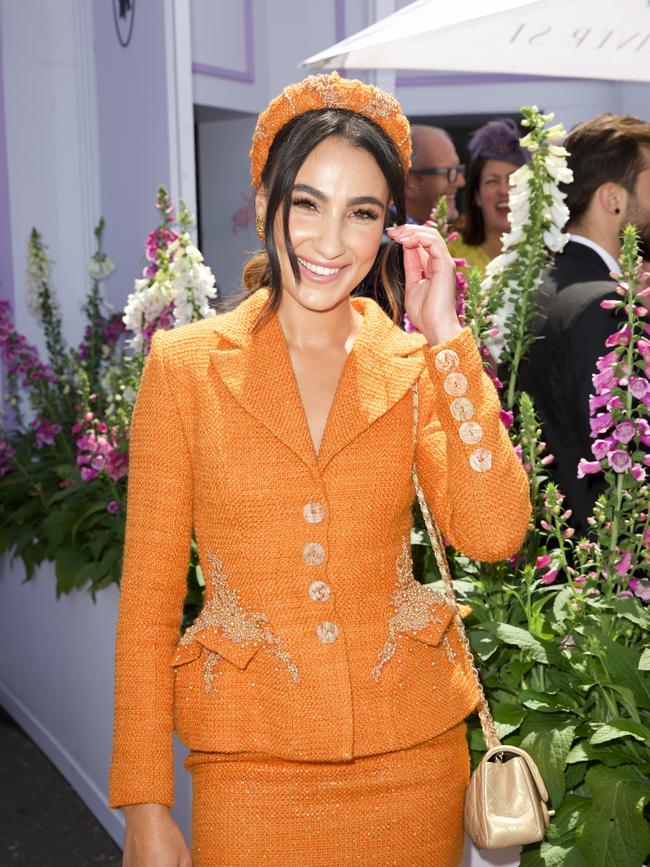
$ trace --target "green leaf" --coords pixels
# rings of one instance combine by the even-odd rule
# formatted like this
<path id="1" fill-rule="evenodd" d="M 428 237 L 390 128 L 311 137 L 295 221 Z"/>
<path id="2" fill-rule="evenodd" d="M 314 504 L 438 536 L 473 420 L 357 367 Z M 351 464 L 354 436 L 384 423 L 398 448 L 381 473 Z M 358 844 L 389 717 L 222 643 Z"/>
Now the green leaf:
<path id="1" fill-rule="evenodd" d="M 99 512 L 106 513 L 106 502 L 103 498 L 101 501 L 95 501 L 79 515 L 72 528 L 71 535 L 73 543 L 74 542 L 79 531 L 92 515 Z"/>
<path id="2" fill-rule="evenodd" d="M 519 648 L 537 662 L 548 663 L 548 656 L 546 650 L 540 641 L 533 636 L 525 629 L 505 623 L 495 623 L 482 624 L 483 628 L 494 635 L 506 644 L 513 645 Z"/>
<path id="3" fill-rule="evenodd" d="M 493 716 L 499 738 L 502 739 L 518 729 L 522 722 L 526 714 L 525 710 L 520 706 L 509 703 L 505 703 L 496 706 L 493 711 Z"/>
<path id="4" fill-rule="evenodd" d="M 71 545 L 61 547 L 57 552 L 55 560 L 55 569 L 57 585 L 57 597 L 63 593 L 67 593 L 78 585 L 78 573 L 86 562 L 86 557 L 82 551 Z"/>
<path id="5" fill-rule="evenodd" d="M 633 766 L 622 766 L 615 768 L 596 766 L 587 771 L 586 783 L 592 794 L 592 801 L 585 811 L 585 823 L 577 832 L 577 843 L 590 867 L 641 867 L 650 850 L 650 829 L 643 815 L 644 806 L 650 799 L 650 782 L 642 780 Z"/>
<path id="6" fill-rule="evenodd" d="M 565 781 L 567 792 L 570 792 L 578 787 L 583 782 L 588 766 L 586 762 L 569 763 L 567 758 L 567 767 L 565 771 Z M 566 802 L 567 798 L 566 798 L 562 805 Z"/>
<path id="7" fill-rule="evenodd" d="M 607 675 L 604 679 L 610 682 L 631 690 L 638 705 L 650 710 L 650 678 L 639 673 L 639 648 L 627 646 L 613 641 L 602 634 L 596 634 L 590 630 L 590 636 L 594 646 L 592 650 L 598 657 Z"/>
<path id="8" fill-rule="evenodd" d="M 606 724 L 600 725 L 592 736 L 589 741 L 590 745 L 595 745 L 605 743 L 612 740 L 630 735 L 640 741 L 644 741 L 650 743 L 650 730 L 641 724 L 629 720 L 620 719 L 610 721 Z"/>
<path id="9" fill-rule="evenodd" d="M 557 696 L 549 692 L 545 693 L 541 693 L 531 690 L 522 690 L 519 697 L 524 706 L 532 710 L 557 712 L 558 711 L 564 711 L 573 709 L 572 705 L 567 701 L 566 697 Z"/>
<path id="10" fill-rule="evenodd" d="M 481 660 L 488 660 L 499 646 L 499 642 L 495 636 L 481 629 L 474 629 L 469 632 L 470 643 L 473 651 Z"/>
<path id="11" fill-rule="evenodd" d="M 650 647 L 644 649 L 641 655 L 638 666 L 639 670 L 646 671 L 650 670 Z"/>
<path id="12" fill-rule="evenodd" d="M 585 741 L 580 741 L 571 749 L 566 760 L 568 766 L 575 763 L 580 763 L 588 761 L 590 757 L 586 749 Z"/>
<path id="13" fill-rule="evenodd" d="M 56 549 L 62 546 L 67 535 L 71 524 L 75 517 L 69 513 L 58 510 L 54 510 L 43 520 L 42 524 L 43 530 L 51 546 Z"/>
<path id="14" fill-rule="evenodd" d="M 552 805 L 557 809 L 562 802 L 565 792 L 565 778 L 564 773 L 568 757 L 574 738 L 576 726 L 572 725 L 567 725 L 557 728 L 540 725 L 536 730 L 532 730 L 524 736 L 521 742 L 521 747 L 529 752 L 537 764 L 548 790 Z M 526 720 L 526 728 L 530 730 L 535 723 L 535 717 L 546 716 L 542 714 L 530 714 Z"/>
<path id="15" fill-rule="evenodd" d="M 613 603 L 616 610 L 619 615 L 640 626 L 646 631 L 650 631 L 650 611 L 642 606 L 641 600 L 635 598 L 627 598 L 623 599 L 614 599 Z"/>
<path id="16" fill-rule="evenodd" d="M 519 867 L 589 867 L 579 849 L 572 842 L 565 845 L 547 842 L 542 842 L 537 849 L 522 853 Z"/>
<path id="17" fill-rule="evenodd" d="M 556 621 L 563 621 L 569 614 L 568 607 L 575 597 L 575 591 L 569 587 L 564 587 L 555 597 L 553 604 L 553 614 Z"/>

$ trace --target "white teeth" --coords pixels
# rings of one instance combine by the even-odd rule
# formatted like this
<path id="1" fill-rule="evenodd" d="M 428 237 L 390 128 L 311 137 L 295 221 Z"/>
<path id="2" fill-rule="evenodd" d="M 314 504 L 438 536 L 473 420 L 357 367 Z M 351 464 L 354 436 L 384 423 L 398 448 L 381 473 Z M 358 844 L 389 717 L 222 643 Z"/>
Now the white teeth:
<path id="1" fill-rule="evenodd" d="M 331 276 L 337 273 L 342 269 L 338 268 L 328 268 L 310 263 L 305 260 L 298 257 L 298 262 L 308 270 L 316 274 L 324 276 Z"/>

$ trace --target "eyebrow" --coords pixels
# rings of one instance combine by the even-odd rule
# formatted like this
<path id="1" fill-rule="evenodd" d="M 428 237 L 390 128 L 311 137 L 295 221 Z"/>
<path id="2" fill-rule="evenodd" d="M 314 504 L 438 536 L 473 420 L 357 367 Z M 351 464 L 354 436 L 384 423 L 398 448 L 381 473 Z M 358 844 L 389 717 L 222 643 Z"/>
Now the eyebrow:
<path id="1" fill-rule="evenodd" d="M 348 200 L 346 204 L 349 206 L 354 206 L 368 204 L 374 205 L 383 210 L 386 206 L 384 202 L 373 196 L 359 196 Z M 295 192 L 304 192 L 309 194 L 321 201 L 325 202 L 329 201 L 329 197 L 321 191 L 308 185 L 302 184 L 295 184 L 293 190 Z"/>

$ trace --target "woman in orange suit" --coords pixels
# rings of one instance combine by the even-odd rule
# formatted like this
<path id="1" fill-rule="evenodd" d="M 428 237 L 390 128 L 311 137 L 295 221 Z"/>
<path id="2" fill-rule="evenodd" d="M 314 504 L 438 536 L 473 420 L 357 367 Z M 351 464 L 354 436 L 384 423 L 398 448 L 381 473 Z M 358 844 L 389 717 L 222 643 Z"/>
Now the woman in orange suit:
<path id="1" fill-rule="evenodd" d="M 154 336 L 133 416 L 127 530 L 117 644 L 114 756 L 111 771 L 111 804 L 127 815 L 124 867 L 331 867 L 355 865 L 454 867 L 462 858 L 462 804 L 469 771 L 464 719 L 477 705 L 476 690 L 446 597 L 415 582 L 409 552 L 414 461 L 437 524 L 448 541 L 474 559 L 499 560 L 519 549 L 529 518 L 528 482 L 499 419 L 499 403 L 469 330 L 455 316 L 454 264 L 434 227 L 404 224 L 403 180 L 411 160 L 408 123 L 394 98 L 374 87 L 332 75 L 314 76 L 285 89 L 259 117 L 251 152 L 258 227 L 265 247 L 244 269 L 247 298 L 232 312 Z M 353 294 L 375 261 L 391 202 L 397 211 L 383 284 L 404 295 L 406 312 L 420 334 L 406 334 L 372 301 Z M 173 728 L 188 747 L 194 794 L 191 853 L 169 814 L 173 796 L 171 737 Z M 194 531 L 206 580 L 204 610 L 182 637 L 179 630 L 191 536 Z M 405 286 L 392 280 L 390 257 L 400 244 L 404 250 Z"/>

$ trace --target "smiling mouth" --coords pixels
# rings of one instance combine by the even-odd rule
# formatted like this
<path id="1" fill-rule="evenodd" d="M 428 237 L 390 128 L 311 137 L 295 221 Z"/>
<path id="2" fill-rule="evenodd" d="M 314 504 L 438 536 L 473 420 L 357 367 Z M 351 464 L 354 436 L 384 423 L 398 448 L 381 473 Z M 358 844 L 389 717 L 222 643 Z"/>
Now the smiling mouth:
<path id="1" fill-rule="evenodd" d="M 496 206 L 497 210 L 508 211 L 510 210 L 508 201 L 504 203 L 498 203 Z"/>
<path id="2" fill-rule="evenodd" d="M 333 276 L 339 273 L 343 268 L 330 268 L 312 263 L 297 256 L 297 260 L 302 267 L 314 274 L 327 277 Z"/>

